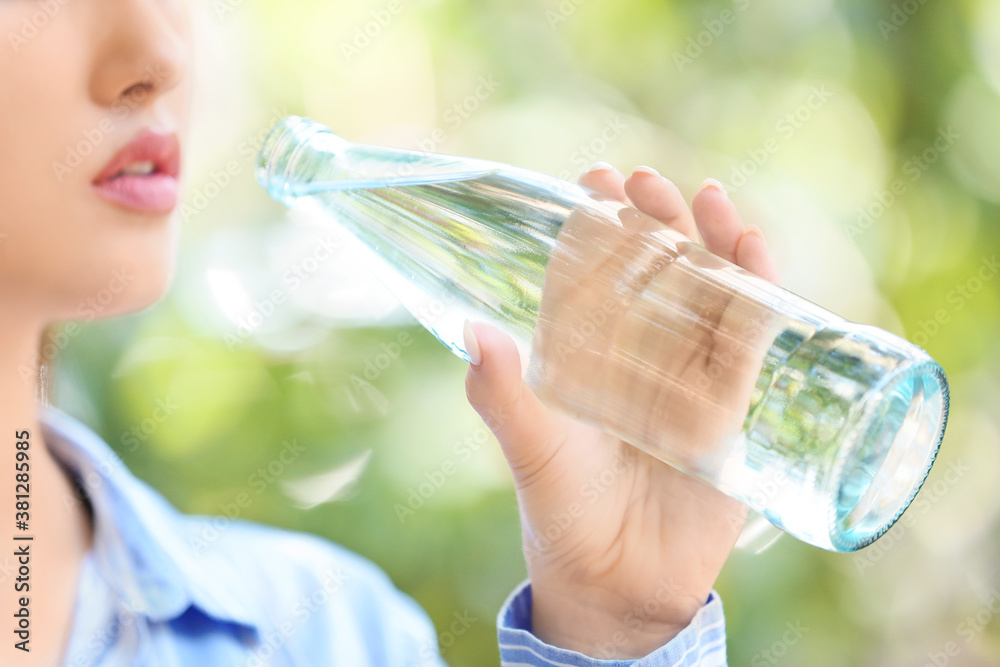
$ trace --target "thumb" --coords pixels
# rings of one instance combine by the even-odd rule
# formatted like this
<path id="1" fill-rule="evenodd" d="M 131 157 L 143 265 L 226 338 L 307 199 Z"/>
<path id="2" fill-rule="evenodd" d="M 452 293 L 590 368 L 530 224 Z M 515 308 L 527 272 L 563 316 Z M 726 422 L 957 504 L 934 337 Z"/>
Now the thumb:
<path id="1" fill-rule="evenodd" d="M 552 457 L 562 440 L 552 411 L 543 404 L 521 377 L 520 355 L 513 338 L 489 323 L 466 321 L 464 329 L 465 346 L 470 358 L 470 364 L 466 377 L 466 391 L 469 402 L 498 439 L 516 481 L 531 479 Z"/>

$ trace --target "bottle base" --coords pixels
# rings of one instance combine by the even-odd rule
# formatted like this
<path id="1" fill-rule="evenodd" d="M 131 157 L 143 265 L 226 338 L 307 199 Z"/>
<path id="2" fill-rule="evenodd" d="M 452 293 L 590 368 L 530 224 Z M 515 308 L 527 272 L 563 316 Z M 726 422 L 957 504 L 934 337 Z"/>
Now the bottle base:
<path id="1" fill-rule="evenodd" d="M 854 434 L 842 449 L 834 470 L 836 502 L 831 509 L 830 539 L 834 550 L 848 552 L 863 548 L 883 535 L 900 517 L 913 500 L 926 479 L 940 448 L 949 409 L 949 391 L 944 373 L 937 363 L 929 360 L 900 368 L 888 375 L 880 386 L 873 389 L 858 407 L 856 420 L 848 432 Z"/>

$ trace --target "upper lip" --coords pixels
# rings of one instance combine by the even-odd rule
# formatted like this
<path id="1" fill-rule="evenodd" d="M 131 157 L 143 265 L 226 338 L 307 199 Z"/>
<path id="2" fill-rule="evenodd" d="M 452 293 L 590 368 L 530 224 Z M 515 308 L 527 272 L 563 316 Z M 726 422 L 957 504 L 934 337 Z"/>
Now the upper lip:
<path id="1" fill-rule="evenodd" d="M 111 179 L 120 174 L 124 168 L 131 164 L 145 162 L 153 162 L 154 172 L 177 178 L 180 170 L 180 144 L 177 135 L 173 133 L 159 133 L 146 129 L 116 153 L 93 181 L 95 185 Z"/>

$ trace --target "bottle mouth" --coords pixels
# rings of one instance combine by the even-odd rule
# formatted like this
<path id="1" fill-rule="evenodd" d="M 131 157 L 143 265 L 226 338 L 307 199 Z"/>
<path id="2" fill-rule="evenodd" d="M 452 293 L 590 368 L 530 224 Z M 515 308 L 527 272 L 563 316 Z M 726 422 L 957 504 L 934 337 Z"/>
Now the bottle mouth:
<path id="1" fill-rule="evenodd" d="M 296 173 L 296 166 L 306 152 L 306 148 L 317 135 L 324 134 L 332 141 L 347 144 L 321 124 L 299 116 L 290 116 L 279 123 L 270 131 L 258 151 L 255 175 L 258 184 L 264 188 L 272 198 L 287 205 L 299 195 L 295 191 L 296 182 L 292 175 Z"/>
<path id="2" fill-rule="evenodd" d="M 448 183 L 487 176 L 499 172 L 499 165 L 488 161 L 351 143 L 335 134 L 327 127 L 308 118 L 291 116 L 274 127 L 265 139 L 258 153 L 255 175 L 257 181 L 274 199 L 289 206 L 296 198 L 327 192 Z"/>
<path id="3" fill-rule="evenodd" d="M 949 390 L 944 372 L 936 362 L 930 359 L 904 366 L 888 375 L 878 387 L 873 388 L 858 407 L 855 425 L 847 431 L 858 434 L 841 448 L 834 472 L 836 501 L 831 510 L 830 540 L 837 551 L 854 551 L 869 545 L 890 529 L 911 503 L 926 479 L 940 449 L 949 411 Z"/>

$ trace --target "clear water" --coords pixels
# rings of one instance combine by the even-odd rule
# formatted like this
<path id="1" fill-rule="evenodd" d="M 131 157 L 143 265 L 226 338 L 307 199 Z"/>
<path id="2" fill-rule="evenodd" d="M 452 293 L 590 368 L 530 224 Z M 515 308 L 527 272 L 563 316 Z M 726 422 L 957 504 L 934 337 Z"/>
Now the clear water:
<path id="1" fill-rule="evenodd" d="M 292 197 L 304 197 L 327 192 L 342 190 L 356 190 L 394 188 L 413 186 L 428 185 L 428 178 L 425 173 L 408 175 L 402 174 L 387 177 L 383 175 L 374 175 L 370 177 L 347 180 L 312 181 L 306 183 L 293 185 L 290 189 Z M 488 176 L 496 173 L 496 169 L 487 167 L 477 170 L 464 170 L 452 173 L 435 176 L 431 182 L 438 184 L 474 179 Z"/>
<path id="2" fill-rule="evenodd" d="M 367 179 L 343 184 L 336 190 L 320 189 L 310 184 L 292 191 L 304 205 L 316 207 L 333 217 L 369 250 L 367 260 L 379 278 L 389 286 L 421 324 L 458 355 L 467 360 L 461 335 L 465 318 L 489 319 L 501 324 L 518 342 L 526 360 L 540 303 L 546 262 L 560 228 L 575 206 L 570 192 L 564 201 L 540 201 L 534 197 L 537 186 L 519 188 L 517 180 L 495 173 L 475 171 L 435 177 L 434 183 L 396 187 L 367 188 Z"/>
<path id="3" fill-rule="evenodd" d="M 941 369 L 917 348 L 876 329 L 851 324 L 724 261 L 630 207 L 586 201 L 580 188 L 519 169 L 450 169 L 423 182 L 409 175 L 341 180 L 334 190 L 327 181 L 284 190 L 281 197 L 324 210 L 357 238 L 374 271 L 428 330 L 463 359 L 462 326 L 466 318 L 491 320 L 512 335 L 520 346 L 525 378 L 543 400 L 609 432 L 751 505 L 776 525 L 813 544 L 836 550 L 854 550 L 878 537 L 909 504 L 932 463 L 943 429 L 948 397 Z"/>

